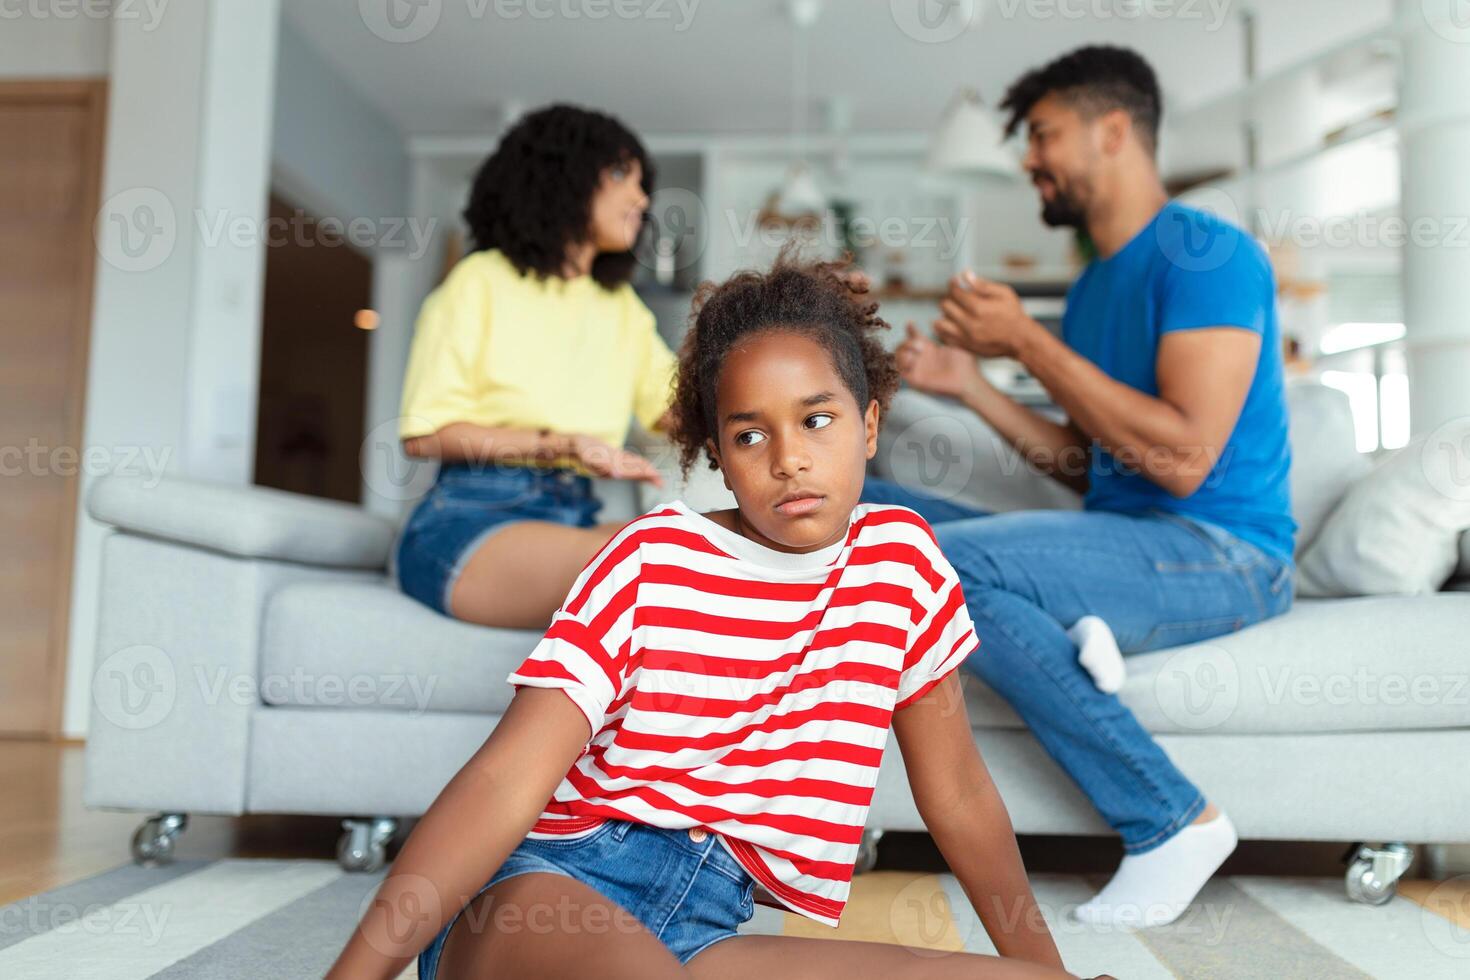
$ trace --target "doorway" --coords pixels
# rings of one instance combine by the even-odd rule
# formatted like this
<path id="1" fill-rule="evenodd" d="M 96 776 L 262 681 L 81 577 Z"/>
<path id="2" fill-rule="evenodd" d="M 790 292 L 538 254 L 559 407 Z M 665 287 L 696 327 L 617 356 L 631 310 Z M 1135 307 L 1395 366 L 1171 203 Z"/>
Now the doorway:
<path id="1" fill-rule="evenodd" d="M 262 486 L 355 503 L 361 500 L 360 446 L 363 442 L 369 331 L 377 322 L 371 308 L 372 262 L 335 230 L 281 197 L 273 194 L 270 201 L 271 232 L 266 252 L 254 482 Z"/>
<path id="2" fill-rule="evenodd" d="M 95 256 L 91 227 L 98 208 L 107 85 L 99 80 L 0 83 L 0 261 L 0 505 L 0 675 L 0 735 L 50 737 L 59 733 L 82 437 Z"/>

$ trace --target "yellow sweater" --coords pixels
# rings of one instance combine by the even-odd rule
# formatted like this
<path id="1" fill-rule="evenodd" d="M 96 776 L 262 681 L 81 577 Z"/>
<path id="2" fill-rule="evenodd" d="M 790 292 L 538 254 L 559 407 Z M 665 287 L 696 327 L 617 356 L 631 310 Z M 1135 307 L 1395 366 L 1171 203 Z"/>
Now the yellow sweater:
<path id="1" fill-rule="evenodd" d="M 431 434 L 452 422 L 588 434 L 620 447 L 624 442 L 633 415 L 650 430 L 670 405 L 676 359 L 656 331 L 654 317 L 629 284 L 607 291 L 587 275 L 572 280 L 521 275 L 500 251 L 486 249 L 463 258 L 424 303 L 416 325 L 401 402 L 400 438 Z"/>

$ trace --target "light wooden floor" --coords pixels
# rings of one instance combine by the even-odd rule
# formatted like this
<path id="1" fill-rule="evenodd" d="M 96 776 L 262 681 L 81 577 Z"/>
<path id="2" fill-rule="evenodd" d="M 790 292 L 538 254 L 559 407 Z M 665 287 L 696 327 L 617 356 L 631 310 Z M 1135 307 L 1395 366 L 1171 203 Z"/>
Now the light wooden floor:
<path id="1" fill-rule="evenodd" d="M 82 804 L 83 748 L 80 744 L 0 739 L 0 880 L 0 906 L 129 862 L 129 843 L 142 815 L 88 810 Z M 341 822 L 330 818 L 292 817 L 255 817 L 239 818 L 190 815 L 188 827 L 176 847 L 179 858 L 271 857 L 332 859 Z"/>

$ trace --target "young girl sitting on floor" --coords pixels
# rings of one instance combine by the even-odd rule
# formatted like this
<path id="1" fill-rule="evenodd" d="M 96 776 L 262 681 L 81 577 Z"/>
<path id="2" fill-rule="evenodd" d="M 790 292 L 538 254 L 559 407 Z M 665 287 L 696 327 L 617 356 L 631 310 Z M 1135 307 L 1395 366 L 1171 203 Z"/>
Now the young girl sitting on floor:
<path id="1" fill-rule="evenodd" d="M 904 507 L 857 503 L 884 411 L 898 383 L 895 365 L 874 335 L 886 326 L 839 270 L 781 260 L 768 274 L 746 273 L 702 291 L 680 359 L 673 416 L 683 471 L 707 451 L 739 507 L 701 515 L 681 502 L 657 508 L 625 525 L 585 566 L 539 644 L 509 678 L 518 690 L 497 727 L 420 820 L 329 976 L 394 978 L 418 952 L 421 979 L 473 977 L 772 977 L 1064 977 L 1061 960 L 1029 887 L 1005 808 L 973 743 L 955 669 L 978 645 L 957 579 L 922 518 Z M 1003 958 L 784 936 L 736 935 L 752 914 L 755 886 L 795 913 L 835 927 L 843 909 L 890 724 L 895 729 L 918 810 Z"/>

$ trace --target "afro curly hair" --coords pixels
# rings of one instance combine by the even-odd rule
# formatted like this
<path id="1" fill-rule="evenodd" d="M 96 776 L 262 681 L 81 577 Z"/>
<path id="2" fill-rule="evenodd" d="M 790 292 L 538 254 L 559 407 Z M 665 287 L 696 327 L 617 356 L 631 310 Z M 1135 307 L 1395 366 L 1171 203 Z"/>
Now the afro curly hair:
<path id="1" fill-rule="evenodd" d="M 484 161 L 475 177 L 463 215 L 471 232 L 474 250 L 499 249 L 521 273 L 544 277 L 560 275 L 569 245 L 587 240 L 593 196 L 607 167 L 638 161 L 642 170 L 641 186 L 646 194 L 652 194 L 655 170 L 640 140 L 617 119 L 602 113 L 566 104 L 555 104 L 524 115 L 505 134 L 495 151 Z M 633 251 L 598 254 L 591 269 L 593 280 L 611 290 L 630 280 L 636 264 Z"/>
<path id="2" fill-rule="evenodd" d="M 770 330 L 794 331 L 810 337 L 830 353 L 837 373 L 862 409 L 873 399 L 878 400 L 881 422 L 900 383 L 895 356 L 883 346 L 877 334 L 890 326 L 877 315 L 878 304 L 866 298 L 867 281 L 849 273 L 848 262 L 803 262 L 787 247 L 768 272 L 744 271 L 719 284 L 706 281 L 698 290 L 691 310 L 691 325 L 680 347 L 673 402 L 671 439 L 677 449 L 681 473 L 686 477 L 701 453 L 706 452 L 706 440 L 718 442 L 716 395 L 721 369 L 728 353 L 741 339 Z M 717 462 L 706 454 L 709 469 L 718 469 Z"/>

